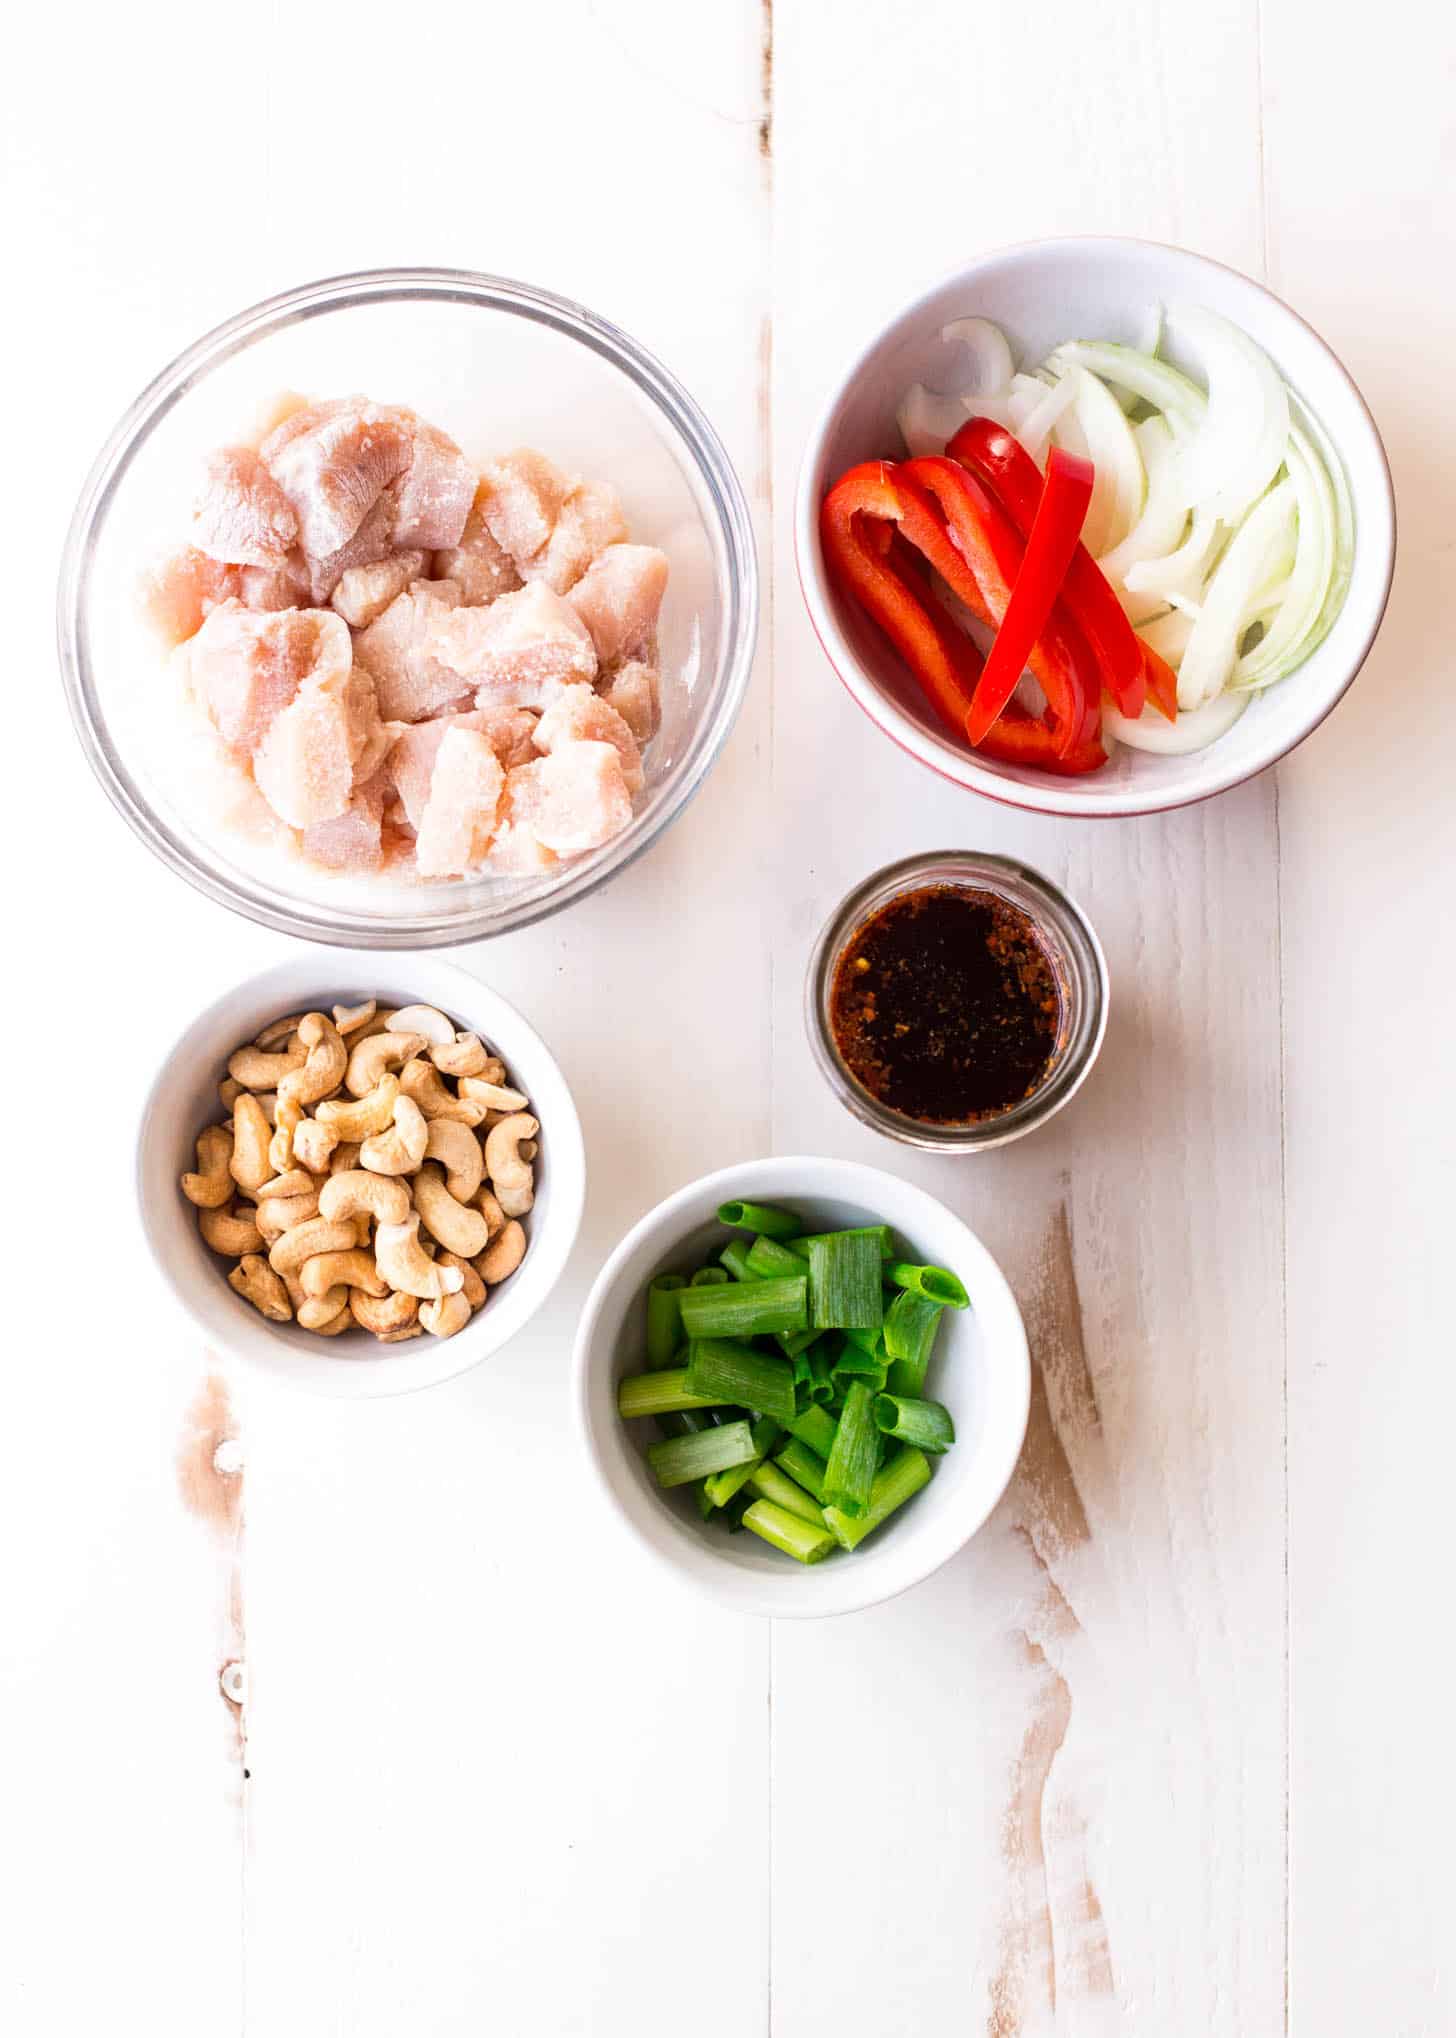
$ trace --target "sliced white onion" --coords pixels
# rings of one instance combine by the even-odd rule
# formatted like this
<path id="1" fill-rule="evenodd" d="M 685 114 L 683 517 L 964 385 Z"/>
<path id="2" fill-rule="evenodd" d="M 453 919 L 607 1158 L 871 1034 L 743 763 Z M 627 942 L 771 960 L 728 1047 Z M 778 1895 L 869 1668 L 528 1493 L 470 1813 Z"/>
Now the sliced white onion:
<path id="1" fill-rule="evenodd" d="M 1129 422 L 1106 385 L 1074 363 L 1065 377 L 1074 383 L 1073 409 L 1083 445 L 1094 466 L 1094 485 L 1081 539 L 1095 559 L 1119 543 L 1139 520 L 1146 494 L 1146 481 L 1141 456 Z M 1068 420 L 1065 412 L 1056 429 L 1060 439 Z"/>
<path id="2" fill-rule="evenodd" d="M 1155 618 L 1137 627 L 1137 634 L 1151 649 L 1176 669 L 1181 660 L 1193 627 L 1194 620 L 1172 608 Z"/>
<path id="3" fill-rule="evenodd" d="M 1289 569 L 1294 557 L 1297 502 L 1293 483 L 1286 477 L 1259 502 L 1236 531 L 1205 588 L 1202 611 L 1195 623 L 1179 669 L 1178 702 L 1181 711 L 1201 707 L 1226 686 L 1236 660 L 1240 641 L 1249 626 L 1252 601 L 1265 586 Z"/>
<path id="4" fill-rule="evenodd" d="M 1155 359 L 1160 353 L 1164 331 L 1165 317 L 1162 302 L 1154 301 L 1147 311 L 1137 342 L 1137 351 Z"/>
<path id="5" fill-rule="evenodd" d="M 1057 373 L 1069 362 L 1075 362 L 1099 377 L 1129 391 L 1173 420 L 1179 419 L 1195 426 L 1203 421 L 1207 408 L 1207 396 L 1187 377 L 1164 362 L 1132 348 L 1110 343 L 1076 340 L 1059 345 L 1045 365 Z"/>
<path id="6" fill-rule="evenodd" d="M 940 329 L 942 341 L 948 344 L 960 343 L 968 349 L 972 372 L 968 393 L 994 395 L 1004 392 L 1011 382 L 1014 366 L 1010 346 L 1001 330 L 991 322 L 977 316 L 950 321 Z"/>
<path id="7" fill-rule="evenodd" d="M 1103 732 L 1133 748 L 1164 755 L 1178 755 L 1204 748 L 1225 734 L 1243 714 L 1249 695 L 1225 693 L 1193 712 L 1180 712 L 1171 724 L 1151 701 L 1135 721 L 1120 714 L 1110 700 L 1103 703 Z"/>
<path id="8" fill-rule="evenodd" d="M 1237 689 L 1258 688 L 1274 683 L 1305 656 L 1305 647 L 1318 621 L 1335 567 L 1335 518 L 1333 489 L 1321 463 L 1310 459 L 1292 435 L 1286 458 L 1297 501 L 1298 529 L 1295 563 L 1288 583 L 1288 597 L 1258 643 L 1237 661 L 1230 684 Z"/>
<path id="9" fill-rule="evenodd" d="M 1287 390 L 1272 361 L 1248 336 L 1222 317 L 1201 307 L 1180 307 L 1168 313 L 1171 332 L 1198 357 L 1208 388 L 1208 411 L 1201 429 L 1180 453 L 1185 499 L 1190 508 L 1207 507 L 1224 522 L 1237 522 L 1266 491 L 1283 463 L 1290 422 Z"/>
<path id="10" fill-rule="evenodd" d="M 1064 376 L 1050 388 L 1035 378 L 1028 378 L 1036 393 L 1033 397 L 1030 392 L 1013 396 L 1013 405 L 1022 404 L 1026 407 L 1016 434 L 1024 448 L 1040 464 L 1044 465 L 1046 448 L 1053 431 L 1076 400 L 1076 384 L 1070 376 Z"/>
<path id="11" fill-rule="evenodd" d="M 962 398 L 939 395 L 918 383 L 907 388 L 897 413 L 897 422 L 911 457 L 943 454 L 947 442 L 965 421 L 967 412 Z"/>
<path id="12" fill-rule="evenodd" d="M 1142 515 L 1124 539 L 1099 559 L 1101 570 L 1115 588 L 1121 586 L 1129 569 L 1147 560 L 1164 558 L 1179 545 L 1188 525 L 1187 511 L 1180 498 L 1177 482 L 1174 441 L 1170 427 L 1164 417 L 1154 415 L 1132 429 L 1146 475 L 1147 491 Z"/>
<path id="13" fill-rule="evenodd" d="M 1165 603 L 1174 592 L 1196 599 L 1219 536 L 1219 524 L 1210 511 L 1198 511 L 1181 546 L 1162 557 L 1145 560 L 1129 567 L 1123 577 L 1130 593 L 1156 597 Z"/>

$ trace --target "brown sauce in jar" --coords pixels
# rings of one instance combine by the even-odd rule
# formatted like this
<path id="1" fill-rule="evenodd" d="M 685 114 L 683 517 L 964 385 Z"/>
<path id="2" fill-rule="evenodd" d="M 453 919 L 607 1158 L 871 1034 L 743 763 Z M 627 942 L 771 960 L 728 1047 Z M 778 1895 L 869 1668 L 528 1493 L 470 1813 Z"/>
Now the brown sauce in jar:
<path id="1" fill-rule="evenodd" d="M 837 959 L 830 996 L 830 1031 L 847 1070 L 885 1107 L 927 1124 L 970 1124 L 1004 1112 L 1036 1091 L 1045 1078 L 1055 1050 L 1061 1003 L 1052 964 L 1027 914 L 990 892 L 937 884 L 898 895 L 862 925 Z"/>

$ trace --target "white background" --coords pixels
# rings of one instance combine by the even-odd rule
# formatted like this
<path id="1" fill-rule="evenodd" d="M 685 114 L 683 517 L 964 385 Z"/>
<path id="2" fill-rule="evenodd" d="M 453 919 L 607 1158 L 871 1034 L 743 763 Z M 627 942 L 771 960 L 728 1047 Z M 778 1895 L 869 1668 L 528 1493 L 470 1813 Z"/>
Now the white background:
<path id="1" fill-rule="evenodd" d="M 1134 2035 L 1138 2038 L 1432 2038 L 1456 2026 L 1451 1930 L 1452 1150 L 1453 561 L 1456 27 L 1417 0 L 1367 10 L 1295 0 L 812 3 L 736 0 L 342 8 L 33 9 L 10 63 L 4 132 L 7 1015 L 4 1332 L 0 1345 L 0 2026 L 24 2038 L 108 2028 L 275 2038 L 575 2038 Z M 164 1046 L 216 991 L 287 947 L 198 899 L 147 858 L 89 780 L 59 698 L 49 608 L 64 522 L 96 445 L 157 366 L 235 308 L 313 275 L 396 262 L 477 266 L 577 295 L 629 329 L 680 373 L 725 435 L 760 519 L 769 598 L 754 689 L 725 759 L 681 825 L 600 897 L 467 956 L 551 1041 L 582 1104 L 592 1175 L 579 1253 L 548 1312 L 488 1368 L 414 1400 L 355 1406 L 263 1392 L 199 1346 L 145 1263 L 130 1193 L 131 1116 Z M 810 638 L 789 562 L 789 504 L 803 434 L 830 372 L 910 291 L 981 247 L 1054 232 L 1130 232 L 1182 242 L 1264 278 L 1324 332 L 1373 403 L 1397 476 L 1402 547 L 1388 623 L 1353 695 L 1277 775 L 1166 819 L 1068 826 L 1003 811 L 934 781 L 859 719 Z M 1033 1332 L 1040 1381 L 1023 1469 L 987 1530 L 936 1579 L 877 1613 L 770 1629 L 671 1595 L 588 1510 L 564 1394 L 571 1326 L 594 1267 L 630 1219 L 695 1173 L 768 1150 L 837 1152 L 903 1168 L 961 1209 L 1008 1269 Z M 948 845 L 1014 850 L 1070 886 L 1100 927 L 1117 988 L 1098 1075 L 1054 1127 L 1008 1152 L 952 1166 L 884 1147 L 836 1107 L 810 1064 L 798 1017 L 807 945 L 840 894 L 890 856 Z M 225 1381 L 246 1474 L 182 1500 L 175 1461 L 208 1376 Z M 242 1718 L 218 1687 L 233 1660 L 247 1663 Z"/>

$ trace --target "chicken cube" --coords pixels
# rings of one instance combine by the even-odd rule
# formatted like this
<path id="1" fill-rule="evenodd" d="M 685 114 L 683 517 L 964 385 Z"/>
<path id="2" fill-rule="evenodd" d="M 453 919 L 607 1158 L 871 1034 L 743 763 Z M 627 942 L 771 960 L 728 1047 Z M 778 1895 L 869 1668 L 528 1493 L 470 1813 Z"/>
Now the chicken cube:
<path id="1" fill-rule="evenodd" d="M 602 551 L 565 599 L 588 627 L 600 664 L 609 666 L 640 655 L 652 645 L 668 575 L 668 559 L 658 548 L 629 544 L 612 544 Z"/>
<path id="2" fill-rule="evenodd" d="M 372 563 L 346 568 L 330 595 L 331 605 L 353 629 L 363 629 L 376 620 L 410 584 L 423 576 L 427 557 L 423 549 L 406 550 Z"/>
<path id="3" fill-rule="evenodd" d="M 232 601 L 212 612 L 189 646 L 188 665 L 191 690 L 207 713 L 224 744 L 239 757 L 250 756 L 266 736 L 275 718 L 293 702 L 302 683 L 315 676 L 333 677 L 349 673 L 352 656 L 346 625 L 328 612 L 292 609 L 276 614 L 257 614 Z"/>
<path id="4" fill-rule="evenodd" d="M 627 724 L 639 746 L 645 746 L 657 732 L 660 720 L 659 677 L 654 668 L 637 659 L 625 664 L 601 686 L 601 697 L 611 705 Z"/>
<path id="5" fill-rule="evenodd" d="M 418 827 L 415 853 L 417 869 L 424 876 L 462 875 L 485 861 L 495 831 L 505 776 L 498 758 L 485 734 L 456 724 L 446 730 L 436 756 L 428 798 Z"/>
<path id="6" fill-rule="evenodd" d="M 455 547 L 461 540 L 476 491 L 478 477 L 460 449 L 444 432 L 407 412 L 413 423 L 413 449 L 409 467 L 396 485 L 395 544 L 429 551 Z"/>
<path id="7" fill-rule="evenodd" d="M 483 517 L 495 540 L 519 567 L 536 556 L 548 543 L 563 505 L 575 484 L 543 455 L 530 449 L 522 449 L 488 464 L 481 470 L 484 493 Z"/>
<path id="8" fill-rule="evenodd" d="M 371 745 L 378 719 L 373 683 L 367 672 L 335 665 L 304 680 L 291 704 L 275 716 L 254 758 L 254 779 L 275 813 L 290 825 L 305 831 L 343 816 L 349 805 L 359 759 Z M 323 618 L 347 639 L 347 625 L 332 615 Z"/>
<path id="9" fill-rule="evenodd" d="M 597 555 L 609 545 L 627 540 L 628 531 L 617 492 L 605 484 L 582 483 L 565 501 L 547 544 L 536 555 L 522 564 L 520 571 L 525 580 L 542 579 L 558 593 L 564 593 L 578 582 Z"/>
<path id="10" fill-rule="evenodd" d="M 161 643 L 171 649 L 195 635 L 213 610 L 238 597 L 239 571 L 211 558 L 190 545 L 152 565 L 143 576 L 139 592 L 141 613 Z"/>
<path id="11" fill-rule="evenodd" d="M 511 557 L 494 537 L 484 516 L 491 491 L 483 481 L 478 486 L 458 545 L 435 552 L 433 571 L 435 578 L 451 578 L 459 584 L 465 602 L 474 605 L 487 603 L 521 586 L 521 578 Z"/>
<path id="12" fill-rule="evenodd" d="M 260 454 L 295 513 L 303 549 L 312 559 L 324 559 L 340 551 L 357 532 L 386 490 L 407 472 L 414 453 L 414 436 L 410 414 L 352 397 L 341 402 L 312 406 L 288 419 L 264 440 Z"/>
<path id="13" fill-rule="evenodd" d="M 477 706 L 543 707 L 567 682 L 593 678 L 597 663 L 589 632 L 576 613 L 542 581 L 501 597 L 484 608 L 460 608 L 434 619 L 428 642 L 429 653 L 457 676 L 457 684 L 477 687 Z"/>
<path id="14" fill-rule="evenodd" d="M 238 575 L 240 597 L 249 609 L 265 613 L 274 613 L 292 608 L 313 607 L 311 578 L 308 563 L 303 554 L 295 549 L 277 564 L 269 566 L 244 566 Z"/>
<path id="15" fill-rule="evenodd" d="M 249 447 L 220 448 L 207 461 L 204 485 L 194 506 L 192 533 L 194 546 L 214 560 L 241 566 L 275 567 L 292 548 L 299 533 L 295 511 L 256 452 Z"/>
<path id="16" fill-rule="evenodd" d="M 356 639 L 356 656 L 375 677 L 381 715 L 393 720 L 415 723 L 465 700 L 471 684 L 436 656 L 433 643 L 434 628 L 459 606 L 460 590 L 452 581 L 416 581 L 412 582 Z"/>
<path id="17" fill-rule="evenodd" d="M 586 741 L 565 743 L 541 760 L 536 784 L 538 797 L 528 823 L 539 842 L 559 855 L 574 854 L 600 846 L 630 825 L 632 805 L 616 748 L 607 742 Z"/>
<path id="18" fill-rule="evenodd" d="M 534 748 L 549 755 L 567 744 L 583 742 L 608 743 L 616 750 L 627 790 L 634 795 L 643 789 L 644 778 L 638 745 L 624 718 L 605 700 L 584 683 L 566 687 L 541 716 L 534 733 Z"/>
<path id="19" fill-rule="evenodd" d="M 377 772 L 354 790 L 342 815 L 306 828 L 302 836 L 303 853 L 321 866 L 343 872 L 370 872 L 378 869 L 383 859 L 382 820 L 389 788 L 386 776 Z"/>

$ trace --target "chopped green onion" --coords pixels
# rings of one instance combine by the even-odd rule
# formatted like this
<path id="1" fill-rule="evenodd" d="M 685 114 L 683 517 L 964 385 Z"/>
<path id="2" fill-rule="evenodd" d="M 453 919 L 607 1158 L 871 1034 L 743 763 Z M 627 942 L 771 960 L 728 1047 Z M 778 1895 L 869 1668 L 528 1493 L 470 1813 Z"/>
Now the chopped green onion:
<path id="1" fill-rule="evenodd" d="M 682 1340 L 678 1298 L 686 1284 L 682 1274 L 664 1273 L 655 1277 L 649 1285 L 646 1303 L 646 1361 L 649 1371 L 671 1366 Z"/>
<path id="2" fill-rule="evenodd" d="M 784 1425 L 789 1431 L 822 1459 L 827 1460 L 834 1441 L 836 1426 L 835 1418 L 821 1406 L 813 1405 Z"/>
<path id="3" fill-rule="evenodd" d="M 776 1548 L 806 1564 L 818 1562 L 835 1547 L 836 1538 L 827 1528 L 819 1529 L 771 1502 L 759 1498 L 742 1516 L 742 1525 Z"/>
<path id="4" fill-rule="evenodd" d="M 878 1350 L 882 1333 L 880 1328 L 851 1326 L 844 1328 L 843 1333 L 846 1342 L 854 1345 L 868 1355 L 873 1356 Z"/>
<path id="5" fill-rule="evenodd" d="M 833 1366 L 830 1378 L 834 1394 L 841 1398 L 847 1395 L 849 1387 L 855 1379 L 863 1380 L 875 1395 L 881 1393 L 887 1384 L 887 1363 L 882 1346 L 878 1351 L 867 1352 L 858 1345 L 847 1341 Z"/>
<path id="6" fill-rule="evenodd" d="M 886 1279 L 903 1289 L 921 1294 L 931 1300 L 956 1309 L 968 1307 L 969 1298 L 964 1286 L 955 1274 L 946 1269 L 932 1265 L 920 1266 L 894 1262 L 885 1271 Z"/>
<path id="7" fill-rule="evenodd" d="M 780 1238 L 795 1235 L 799 1229 L 799 1220 L 791 1213 L 778 1208 L 745 1201 L 730 1201 L 719 1207 L 717 1217 L 720 1223 L 734 1229 L 745 1229 L 770 1238 Z"/>
<path id="8" fill-rule="evenodd" d="M 789 1361 L 732 1340 L 702 1337 L 691 1344 L 687 1378 L 693 1392 L 715 1401 L 743 1404 L 788 1425 L 796 1418 L 793 1370 Z M 752 1292 L 748 1288 L 734 1293 Z"/>
<path id="9" fill-rule="evenodd" d="M 839 1234 L 811 1241 L 809 1253 L 809 1289 L 812 1321 L 817 1328 L 879 1328 L 883 1314 L 880 1255 L 873 1240 L 862 1234 Z"/>
<path id="10" fill-rule="evenodd" d="M 836 1506 L 825 1506 L 825 1519 L 835 1538 L 845 1550 L 851 1551 L 930 1480 L 931 1468 L 928 1458 L 919 1449 L 907 1448 L 892 1459 L 876 1474 L 871 1489 L 868 1510 L 857 1519 L 852 1519 Z"/>
<path id="11" fill-rule="evenodd" d="M 785 1239 L 786 1246 L 800 1256 L 807 1259 L 810 1246 L 814 1243 L 832 1237 L 871 1237 L 877 1242 L 882 1260 L 894 1259 L 894 1247 L 890 1228 L 885 1225 L 870 1225 L 861 1227 L 849 1227 L 840 1231 L 802 1235 Z"/>
<path id="12" fill-rule="evenodd" d="M 790 1436 L 775 1454 L 775 1461 L 781 1470 L 818 1502 L 822 1502 L 824 1495 L 824 1464 L 799 1438 Z"/>
<path id="13" fill-rule="evenodd" d="M 877 1427 L 884 1434 L 933 1454 L 941 1454 L 951 1447 L 955 1440 L 954 1424 L 949 1411 L 940 1402 L 882 1393 L 875 1399 L 873 1411 Z"/>
<path id="14" fill-rule="evenodd" d="M 834 1355 L 827 1341 L 821 1338 L 805 1355 L 809 1363 L 811 1378 L 811 1400 L 819 1404 L 827 1404 L 834 1396 L 832 1373 Z"/>
<path id="15" fill-rule="evenodd" d="M 897 1294 L 887 1310 L 884 1323 L 885 1349 L 890 1362 L 887 1385 L 892 1393 L 917 1396 L 922 1389 L 943 1311 L 943 1304 L 919 1292 L 906 1289 Z"/>
<path id="16" fill-rule="evenodd" d="M 733 1278 L 725 1267 L 717 1265 L 705 1265 L 697 1270 L 690 1278 L 688 1285 L 688 1291 L 709 1287 L 724 1286 Z"/>
<path id="17" fill-rule="evenodd" d="M 750 1249 L 742 1239 L 734 1239 L 724 1248 L 719 1257 L 722 1265 L 735 1280 L 741 1282 L 757 1278 L 750 1267 Z"/>
<path id="18" fill-rule="evenodd" d="M 755 1455 L 753 1459 L 713 1475 L 704 1482 L 711 1508 L 722 1508 L 739 1491 L 762 1463 L 782 1435 L 781 1427 L 770 1418 L 762 1416 L 751 1424 L 750 1431 L 755 1447 Z"/>
<path id="19" fill-rule="evenodd" d="M 826 1502 L 848 1517 L 859 1519 L 868 1509 L 877 1462 L 877 1431 L 873 1412 L 874 1394 L 868 1383 L 857 1379 L 850 1383 L 827 1462 L 824 1482 Z"/>
<path id="20" fill-rule="evenodd" d="M 776 1505 L 821 1529 L 826 1525 L 822 1509 L 813 1499 L 773 1463 L 764 1462 L 751 1469 L 746 1484 L 755 1495 Z"/>
<path id="21" fill-rule="evenodd" d="M 648 1445 L 646 1455 L 660 1486 L 668 1488 L 687 1483 L 752 1460 L 755 1454 L 750 1426 L 745 1420 L 716 1426 L 698 1434 L 664 1440 Z"/>
<path id="22" fill-rule="evenodd" d="M 719 1406 L 735 1397 L 721 1394 L 704 1395 L 688 1388 L 688 1368 L 682 1367 L 655 1371 L 625 1378 L 619 1382 L 618 1397 L 619 1414 L 626 1420 L 678 1411 Z"/>
<path id="23" fill-rule="evenodd" d="M 775 1240 L 762 1236 L 755 1239 L 747 1250 L 747 1263 L 753 1278 L 762 1279 L 802 1277 L 806 1271 L 803 1259 Z"/>
<path id="24" fill-rule="evenodd" d="M 807 1282 L 802 1275 L 793 1280 L 749 1280 L 734 1284 L 725 1277 L 723 1285 L 711 1288 L 689 1288 L 681 1299 L 683 1326 L 691 1340 L 709 1337 L 749 1337 L 806 1328 L 808 1307 Z"/>
<path id="25" fill-rule="evenodd" d="M 776 1340 L 786 1357 L 794 1359 L 802 1352 L 806 1351 L 819 1340 L 821 1333 L 810 1326 L 802 1330 L 778 1334 Z"/>

